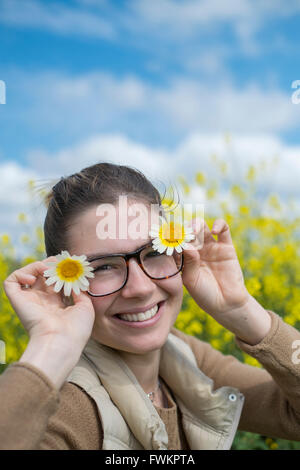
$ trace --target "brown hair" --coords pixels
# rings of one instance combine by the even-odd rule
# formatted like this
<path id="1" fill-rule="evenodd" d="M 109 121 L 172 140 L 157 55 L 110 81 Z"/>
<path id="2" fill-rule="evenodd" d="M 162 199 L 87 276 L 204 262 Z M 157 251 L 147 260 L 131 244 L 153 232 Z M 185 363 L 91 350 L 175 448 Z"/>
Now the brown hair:
<path id="1" fill-rule="evenodd" d="M 44 229 L 45 245 L 47 256 L 55 256 L 63 250 L 67 250 L 67 232 L 75 217 L 83 211 L 94 205 L 105 203 L 116 204 L 117 200 L 120 195 L 127 195 L 133 199 L 141 200 L 150 204 L 157 204 L 161 207 L 161 198 L 159 192 L 142 172 L 134 168 L 105 162 L 101 162 L 83 169 L 79 172 L 66 177 L 62 177 L 46 197 L 45 201 L 48 208 L 44 224 Z"/>

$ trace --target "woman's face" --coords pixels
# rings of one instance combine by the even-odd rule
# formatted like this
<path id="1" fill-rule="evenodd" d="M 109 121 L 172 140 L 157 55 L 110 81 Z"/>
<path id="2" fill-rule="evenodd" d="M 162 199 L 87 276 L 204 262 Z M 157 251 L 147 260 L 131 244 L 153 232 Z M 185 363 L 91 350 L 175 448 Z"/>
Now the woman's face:
<path id="1" fill-rule="evenodd" d="M 92 337 L 101 343 L 118 350 L 136 354 L 142 354 L 158 349 L 163 346 L 181 308 L 183 295 L 182 281 L 180 273 L 171 278 L 158 281 L 150 279 L 141 269 L 136 259 L 132 258 L 129 262 L 128 280 L 124 287 L 119 291 L 103 297 L 91 297 L 95 311 L 95 321 L 92 333 Z M 124 239 L 110 237 L 106 239 L 99 238 L 99 218 L 96 214 L 97 205 L 87 210 L 77 218 L 68 233 L 69 237 L 68 247 L 70 254 L 75 255 L 107 254 L 133 252 L 151 240 L 148 234 L 151 224 L 150 209 L 146 205 L 143 214 L 139 216 L 143 232 L 138 239 L 128 236 Z M 154 317 L 144 323 L 138 322 L 123 321 L 115 315 L 126 313 L 130 314 L 148 310 L 159 304 L 158 312 Z M 119 205 L 114 206 L 116 218 L 116 235 L 121 230 L 130 225 L 133 219 L 125 208 Z M 127 201 L 128 208 L 137 201 Z"/>

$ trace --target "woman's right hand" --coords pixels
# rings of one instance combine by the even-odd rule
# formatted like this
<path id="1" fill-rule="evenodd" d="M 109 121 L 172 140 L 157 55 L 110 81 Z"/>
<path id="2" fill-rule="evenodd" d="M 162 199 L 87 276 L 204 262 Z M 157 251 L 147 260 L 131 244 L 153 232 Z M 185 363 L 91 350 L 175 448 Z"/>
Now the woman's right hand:
<path id="1" fill-rule="evenodd" d="M 91 300 L 86 293 L 82 292 L 78 295 L 73 294 L 74 304 L 66 307 L 63 301 L 63 297 L 62 292 L 56 293 L 53 286 L 47 286 L 43 274 L 45 270 L 50 268 L 45 263 L 49 261 L 56 261 L 55 257 L 50 257 L 42 261 L 34 262 L 13 272 L 4 282 L 4 288 L 7 296 L 11 304 L 31 338 L 39 336 L 61 336 L 75 340 L 87 340 L 90 335 L 94 321 L 94 309 Z M 27 284 L 31 288 L 25 288 L 21 286 Z"/>
<path id="2" fill-rule="evenodd" d="M 81 291 L 79 295 L 73 294 L 73 305 L 66 306 L 63 300 L 63 293 L 55 293 L 53 285 L 47 286 L 43 272 L 50 268 L 45 263 L 49 261 L 56 261 L 55 257 L 50 257 L 40 261 L 34 262 L 14 271 L 4 282 L 4 289 L 13 308 L 29 335 L 30 339 L 28 346 L 21 359 L 39 367 L 44 370 L 57 385 L 61 385 L 62 381 L 70 370 L 74 367 L 86 343 L 91 335 L 95 317 L 95 311 L 91 300 L 87 293 Z M 55 375 L 58 367 L 60 368 L 59 378 Z M 61 361 L 65 362 L 65 373 L 63 369 Z M 26 283 L 31 288 L 23 288 Z"/>

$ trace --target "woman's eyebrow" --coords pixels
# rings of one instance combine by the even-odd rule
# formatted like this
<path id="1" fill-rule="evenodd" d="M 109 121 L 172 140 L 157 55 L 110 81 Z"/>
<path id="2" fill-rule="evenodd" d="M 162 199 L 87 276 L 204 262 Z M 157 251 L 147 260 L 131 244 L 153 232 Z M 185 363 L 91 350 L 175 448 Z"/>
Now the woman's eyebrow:
<path id="1" fill-rule="evenodd" d="M 95 258 L 97 258 L 103 256 L 109 256 L 112 254 L 100 253 L 96 253 L 92 254 L 86 255 L 87 257 L 87 261 L 89 261 Z"/>
<path id="2" fill-rule="evenodd" d="M 87 257 L 87 261 L 104 256 L 107 257 L 115 255 L 125 255 L 130 253 L 134 253 L 134 252 L 147 246 L 151 244 L 151 241 L 150 241 L 146 244 L 145 244 L 133 251 L 122 253 L 118 252 L 112 253 L 97 253 L 86 255 Z"/>

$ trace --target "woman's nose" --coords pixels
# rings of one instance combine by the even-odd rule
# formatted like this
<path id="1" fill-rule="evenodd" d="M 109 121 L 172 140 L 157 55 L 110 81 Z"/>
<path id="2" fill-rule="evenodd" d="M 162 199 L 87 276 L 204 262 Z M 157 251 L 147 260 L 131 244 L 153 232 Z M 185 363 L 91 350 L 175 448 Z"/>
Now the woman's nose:
<path id="1" fill-rule="evenodd" d="M 135 259 L 130 259 L 128 263 L 128 278 L 126 283 L 121 292 L 124 297 L 142 296 L 146 296 L 152 293 L 155 288 L 155 284 L 144 272 Z"/>

